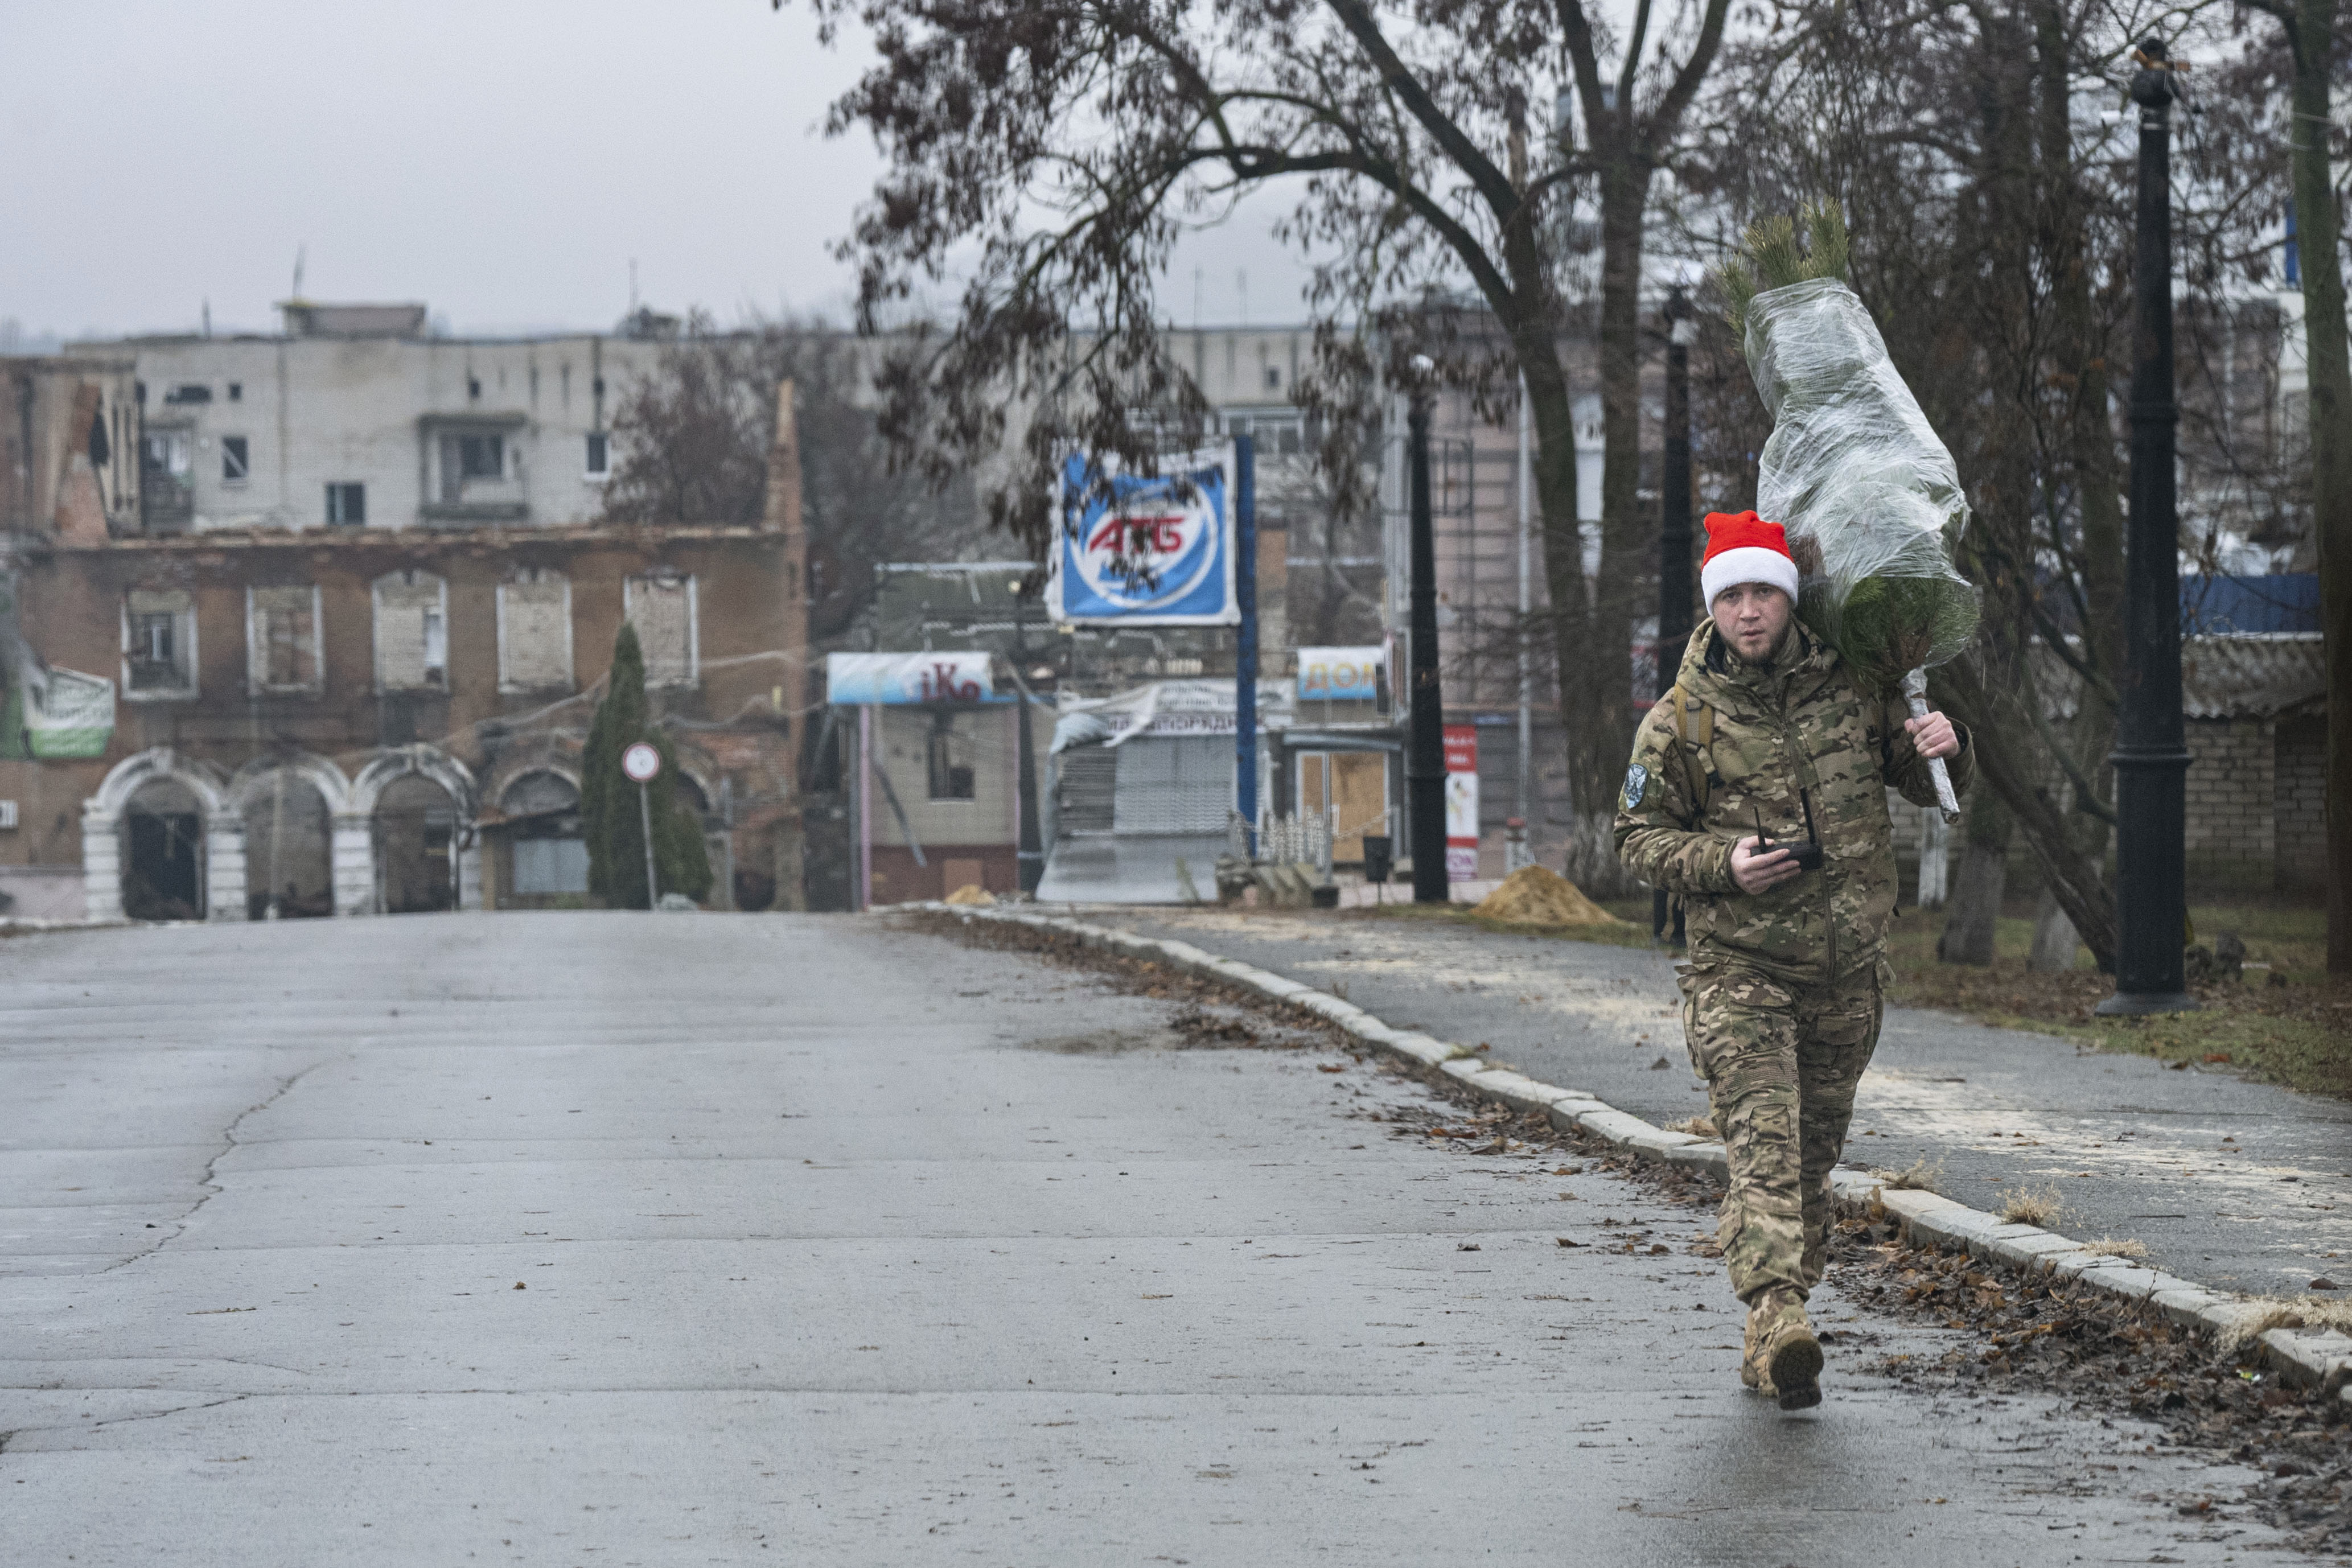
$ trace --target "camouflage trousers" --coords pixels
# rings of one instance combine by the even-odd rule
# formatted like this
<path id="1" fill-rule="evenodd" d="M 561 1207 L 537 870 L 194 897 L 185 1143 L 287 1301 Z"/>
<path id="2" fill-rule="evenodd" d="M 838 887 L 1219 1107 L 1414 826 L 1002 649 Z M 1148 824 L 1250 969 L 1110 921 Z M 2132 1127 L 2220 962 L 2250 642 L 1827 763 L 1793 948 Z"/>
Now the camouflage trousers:
<path id="1" fill-rule="evenodd" d="M 1709 1087 L 1713 1119 L 1726 1145 L 1730 1176 L 1717 1235 L 1737 1295 L 1751 1304 L 1768 1289 L 1790 1285 L 1807 1296 L 1824 1272 L 1831 1203 L 1830 1176 L 1842 1153 L 1859 1082 L 1876 1045 L 1883 1011 L 1878 974 L 1872 968 L 1833 984 L 1791 986 L 1735 963 L 1701 961 L 1682 977 L 1685 1023 L 1692 1062 Z"/>

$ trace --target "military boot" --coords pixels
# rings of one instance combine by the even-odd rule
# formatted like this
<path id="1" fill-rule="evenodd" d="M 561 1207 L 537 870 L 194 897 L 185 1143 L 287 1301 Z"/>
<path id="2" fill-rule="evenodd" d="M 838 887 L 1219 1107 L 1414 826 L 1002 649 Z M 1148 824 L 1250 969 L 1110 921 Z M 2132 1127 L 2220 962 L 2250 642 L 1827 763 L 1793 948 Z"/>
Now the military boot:
<path id="1" fill-rule="evenodd" d="M 1783 1287 L 1765 1293 L 1751 1312 L 1749 1322 L 1759 1391 L 1771 1393 L 1781 1410 L 1803 1409 L 1821 1404 L 1820 1375 L 1823 1363 L 1822 1352 L 1806 1316 L 1802 1298 L 1793 1290 Z"/>

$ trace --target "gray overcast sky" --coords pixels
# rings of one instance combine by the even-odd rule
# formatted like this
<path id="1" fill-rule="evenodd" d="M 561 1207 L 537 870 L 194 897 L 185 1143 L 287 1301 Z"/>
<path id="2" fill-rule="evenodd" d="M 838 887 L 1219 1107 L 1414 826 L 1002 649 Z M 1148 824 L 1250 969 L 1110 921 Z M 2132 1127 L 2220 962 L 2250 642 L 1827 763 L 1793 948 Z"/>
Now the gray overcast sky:
<path id="1" fill-rule="evenodd" d="M 665 309 L 701 304 L 728 318 L 744 307 L 841 309 L 852 278 L 829 253 L 880 164 L 864 137 L 827 142 L 817 131 L 827 103 L 862 68 L 860 48 L 821 49 L 805 9 L 772 10 L 766 0 L 110 0 L 106 4 L 0 0 L 12 79 L 0 100 L 0 313 L 37 335 L 194 329 L 208 298 L 215 331 L 275 329 L 299 246 L 307 245 L 306 294 L 327 300 L 422 299 L 460 333 L 608 327 L 625 312 L 633 256 L 645 300 Z M 1253 223 L 1190 244 L 1167 292 L 1170 315 L 1189 323 L 1197 264 L 1206 319 L 1230 322 L 1239 310 L 1235 273 L 1247 268 L 1252 320 L 1296 319 L 1300 269 Z"/>
<path id="2" fill-rule="evenodd" d="M 608 328 L 626 310 L 632 257 L 645 301 L 668 310 L 700 305 L 729 319 L 748 307 L 844 314 L 854 278 L 830 254 L 880 166 L 870 140 L 819 135 L 824 111 L 869 58 L 858 41 L 824 50 L 803 5 L 729 0 L 0 0 L 10 79 L 0 99 L 0 313 L 37 337 L 195 329 L 207 299 L 215 331 L 275 329 L 299 246 L 307 246 L 306 294 L 326 300 L 422 300 L 461 334 Z M 1289 198 L 1276 190 L 1181 248 L 1163 293 L 1165 313 L 1182 325 L 1199 318 L 1211 324 L 1298 320 L 1305 267 L 1266 232 Z M 1591 7 L 1616 20 L 1627 0 Z"/>

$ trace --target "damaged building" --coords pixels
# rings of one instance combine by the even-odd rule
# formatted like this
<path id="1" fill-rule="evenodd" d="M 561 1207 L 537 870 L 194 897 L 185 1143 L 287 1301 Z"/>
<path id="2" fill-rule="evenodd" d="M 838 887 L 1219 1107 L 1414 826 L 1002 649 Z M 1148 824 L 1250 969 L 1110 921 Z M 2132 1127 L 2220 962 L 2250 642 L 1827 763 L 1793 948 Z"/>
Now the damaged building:
<path id="1" fill-rule="evenodd" d="M 704 823 L 719 906 L 795 906 L 803 900 L 796 764 L 806 626 L 798 458 L 790 395 L 781 399 L 765 515 L 748 524 L 598 522 L 595 482 L 613 462 L 602 428 L 618 361 L 646 364 L 646 345 L 621 338 L 475 343 L 422 336 L 423 308 L 300 306 L 279 338 L 140 340 L 0 366 L 10 484 L 0 522 L 0 913 L 19 917 L 229 920 L 572 905 L 587 903 L 587 858 L 578 820 L 581 754 L 619 626 L 633 623 L 645 648 L 650 704 L 680 758 L 679 796 Z"/>

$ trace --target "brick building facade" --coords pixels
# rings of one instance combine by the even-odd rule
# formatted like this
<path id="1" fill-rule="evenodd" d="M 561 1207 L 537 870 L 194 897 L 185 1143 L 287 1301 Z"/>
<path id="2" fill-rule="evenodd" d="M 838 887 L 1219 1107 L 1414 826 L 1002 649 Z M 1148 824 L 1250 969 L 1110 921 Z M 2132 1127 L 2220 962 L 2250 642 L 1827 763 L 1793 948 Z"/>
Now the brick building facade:
<path id="1" fill-rule="evenodd" d="M 796 753 L 807 640 L 798 461 L 788 394 L 782 401 L 766 517 L 748 526 L 513 526 L 509 519 L 446 519 L 437 527 L 155 528 L 142 520 L 136 493 L 115 509 L 75 500 L 85 433 L 53 421 L 74 451 L 47 463 L 53 492 L 12 507 L 0 550 L 11 612 L 0 628 L 12 689 L 78 673 L 114 683 L 113 724 L 92 744 L 43 755 L 28 729 L 0 764 L 0 799 L 15 802 L 16 828 L 0 833 L 0 885 L 21 915 L 225 919 L 526 906 L 585 901 L 585 853 L 578 825 L 581 754 L 619 626 L 633 622 L 646 648 L 651 706 L 679 751 L 682 802 L 700 816 L 719 879 L 709 902 L 797 904 L 801 889 Z"/>

